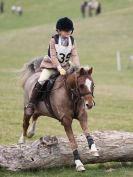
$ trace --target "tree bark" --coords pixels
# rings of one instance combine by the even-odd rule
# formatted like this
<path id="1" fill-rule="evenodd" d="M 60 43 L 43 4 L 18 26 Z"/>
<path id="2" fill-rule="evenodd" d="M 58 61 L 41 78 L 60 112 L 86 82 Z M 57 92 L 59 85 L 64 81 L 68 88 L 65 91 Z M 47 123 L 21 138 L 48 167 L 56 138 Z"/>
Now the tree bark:
<path id="1" fill-rule="evenodd" d="M 65 166 L 74 165 L 73 155 L 70 146 L 69 142 L 67 138 L 60 138 L 45 136 L 31 143 L 27 143 L 22 145 L 8 145 L 10 146 L 2 145 L 0 147 L 0 167 L 3 167 L 13 171 L 22 170 L 41 168 L 48 168 L 61 166 Z M 85 164 L 94 163 L 99 163 L 115 161 L 119 161 L 124 162 L 129 161 L 133 161 L 133 133 L 127 132 L 107 131 L 109 132 L 93 132 L 92 135 L 94 137 L 97 148 L 100 156 L 98 157 L 94 157 L 89 150 L 88 145 L 86 139 L 84 135 L 80 135 L 75 137 L 78 144 L 78 147 L 82 162 Z"/>

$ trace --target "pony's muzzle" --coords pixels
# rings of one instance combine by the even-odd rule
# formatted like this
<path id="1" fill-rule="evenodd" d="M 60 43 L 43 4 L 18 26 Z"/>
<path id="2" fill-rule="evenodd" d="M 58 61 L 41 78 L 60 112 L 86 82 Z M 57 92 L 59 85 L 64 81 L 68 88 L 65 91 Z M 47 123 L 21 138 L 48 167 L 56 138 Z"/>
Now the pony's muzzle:
<path id="1" fill-rule="evenodd" d="M 87 109 L 91 109 L 93 106 L 93 104 L 89 104 L 87 101 L 85 104 L 85 108 Z"/>
<path id="2" fill-rule="evenodd" d="M 86 104 L 86 106 L 89 110 L 90 109 L 94 106 L 91 106 L 88 104 Z"/>
<path id="3" fill-rule="evenodd" d="M 86 109 L 90 109 L 95 106 L 95 101 L 93 99 L 91 102 L 85 101 L 85 105 Z"/>

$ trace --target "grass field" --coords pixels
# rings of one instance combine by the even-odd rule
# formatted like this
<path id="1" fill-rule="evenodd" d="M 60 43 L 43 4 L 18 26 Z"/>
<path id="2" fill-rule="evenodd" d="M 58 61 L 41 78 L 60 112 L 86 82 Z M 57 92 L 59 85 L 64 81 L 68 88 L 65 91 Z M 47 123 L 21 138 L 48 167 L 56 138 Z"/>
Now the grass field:
<path id="1" fill-rule="evenodd" d="M 94 67 L 94 71 L 93 76 L 96 84 L 95 95 L 96 107 L 90 111 L 88 111 L 89 119 L 89 126 L 91 131 L 100 130 L 108 130 L 133 131 L 133 66 L 128 69 L 128 57 L 133 54 L 133 0 L 101 0 L 103 7 L 103 13 L 97 17 L 82 19 L 79 12 L 79 6 L 80 0 L 72 0 L 70 5 L 67 0 L 56 0 L 52 1 L 44 0 L 29 0 L 25 1 L 11 0 L 6 0 L 6 14 L 0 14 L 0 144 L 7 144 L 16 143 L 21 132 L 23 108 L 23 91 L 20 86 L 20 83 L 17 71 L 23 66 L 23 64 L 36 56 L 45 55 L 47 51 L 49 40 L 54 31 L 55 21 L 62 16 L 68 16 L 74 19 L 75 29 L 74 35 L 76 39 L 81 62 L 84 65 L 90 65 Z M 56 169 L 14 173 L 15 172 L 8 172 L 4 169 L 0 169 L 0 177 L 21 177 L 28 176 L 35 177 L 48 176 L 65 177 L 69 176 L 110 177 L 133 177 L 133 165 L 123 166 L 120 164 L 111 164 L 109 163 L 102 166 L 100 165 L 90 165 L 86 166 L 87 170 L 84 174 L 76 173 L 74 168 L 58 168 Z M 36 139 L 45 134 L 61 136 L 66 136 L 60 123 L 55 120 L 46 118 L 43 118 L 38 121 L 36 135 L 32 140 Z M 10 11 L 10 7 L 12 3 L 22 4 L 24 8 L 24 15 L 20 17 L 12 15 Z M 122 71 L 118 72 L 116 68 L 116 52 L 118 49 L 121 53 L 122 63 Z M 81 129 L 78 123 L 75 120 L 73 126 L 75 134 L 81 133 Z M 110 168 L 116 169 L 111 172 L 106 171 Z"/>

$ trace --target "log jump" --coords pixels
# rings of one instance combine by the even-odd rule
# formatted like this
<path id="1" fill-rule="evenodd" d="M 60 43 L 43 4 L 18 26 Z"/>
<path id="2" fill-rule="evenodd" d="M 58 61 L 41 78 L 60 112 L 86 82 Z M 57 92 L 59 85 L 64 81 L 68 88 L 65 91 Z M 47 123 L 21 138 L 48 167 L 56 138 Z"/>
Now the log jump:
<path id="1" fill-rule="evenodd" d="M 33 142 L 19 145 L 0 145 L 0 167 L 2 167 L 12 171 L 25 170 L 31 169 L 48 168 L 66 166 L 74 165 L 73 155 L 68 139 L 60 137 L 58 138 L 54 136 L 45 136 Z M 89 149 L 86 140 L 85 136 L 82 134 L 75 137 L 77 141 L 78 145 L 79 153 L 80 151 L 82 161 L 84 164 L 99 163 L 109 162 L 113 161 L 120 162 L 124 162 L 133 161 L 133 133 L 129 132 L 125 132 L 109 131 L 101 132 L 97 131 L 92 133 L 96 143 L 99 155 L 98 157 L 93 154 Z"/>

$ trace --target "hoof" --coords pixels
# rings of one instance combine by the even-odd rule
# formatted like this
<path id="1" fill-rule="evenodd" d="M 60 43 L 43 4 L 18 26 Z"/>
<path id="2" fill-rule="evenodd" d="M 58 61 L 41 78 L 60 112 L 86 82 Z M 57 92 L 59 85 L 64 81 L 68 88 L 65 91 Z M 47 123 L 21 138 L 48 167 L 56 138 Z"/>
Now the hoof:
<path id="1" fill-rule="evenodd" d="M 18 142 L 18 144 L 25 144 L 27 142 L 25 140 L 21 140 L 21 138 Z"/>
<path id="2" fill-rule="evenodd" d="M 78 172 L 82 172 L 86 170 L 85 169 L 83 165 L 79 165 L 81 166 L 77 166 L 76 169 Z"/>
<path id="3" fill-rule="evenodd" d="M 94 151 L 92 152 L 93 156 L 98 157 L 99 157 L 99 155 L 98 151 Z"/>
<path id="4" fill-rule="evenodd" d="M 81 172 L 85 171 L 85 170 L 84 166 L 80 160 L 75 160 L 76 167 L 76 171 Z"/>
<path id="5" fill-rule="evenodd" d="M 96 144 L 92 144 L 91 148 L 91 152 L 94 156 L 98 157 L 99 155 L 99 154 L 95 145 Z"/>
<path id="6" fill-rule="evenodd" d="M 30 132 L 30 130 L 27 134 L 28 139 L 29 138 L 32 138 L 34 136 L 34 132 Z"/>
<path id="7" fill-rule="evenodd" d="M 18 140 L 18 144 L 25 144 L 26 143 L 25 138 L 26 137 L 20 137 L 19 142 Z"/>

